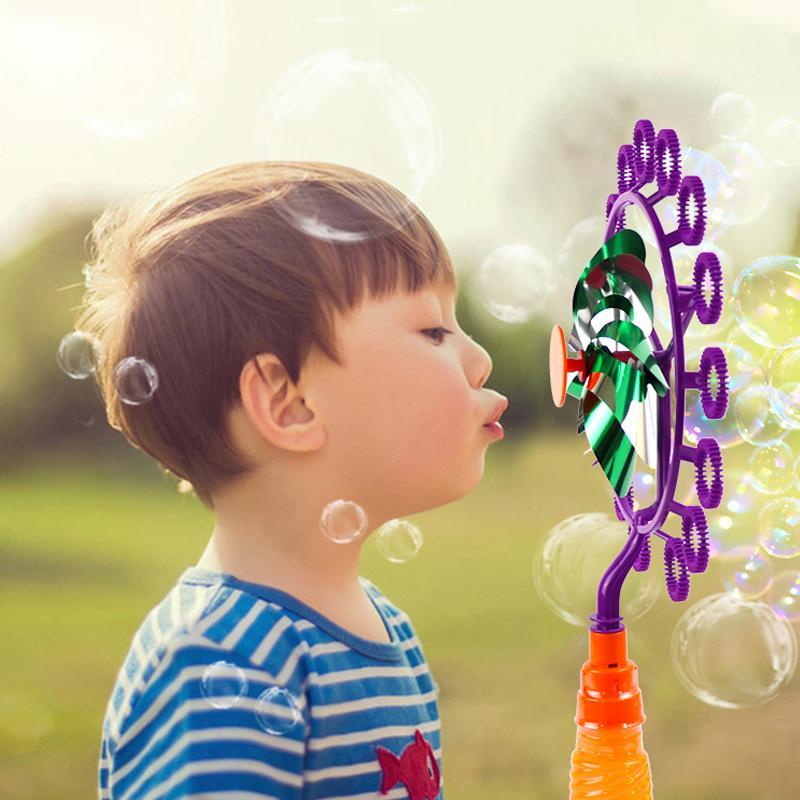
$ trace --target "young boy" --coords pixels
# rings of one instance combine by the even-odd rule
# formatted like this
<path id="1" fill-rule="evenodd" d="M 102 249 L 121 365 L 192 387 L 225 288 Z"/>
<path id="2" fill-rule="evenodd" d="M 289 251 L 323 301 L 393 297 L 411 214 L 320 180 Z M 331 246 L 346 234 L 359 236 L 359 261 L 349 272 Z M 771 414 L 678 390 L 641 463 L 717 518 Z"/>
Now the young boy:
<path id="1" fill-rule="evenodd" d="M 487 445 L 499 436 L 495 422 L 507 405 L 505 397 L 483 387 L 493 367 L 488 353 L 460 328 L 455 316 L 456 279 L 446 248 L 427 218 L 396 189 L 378 178 L 343 166 L 317 162 L 237 163 L 202 175 L 171 191 L 108 208 L 92 231 L 96 254 L 87 272 L 86 308 L 75 327 L 96 337 L 98 359 L 95 372 L 111 426 L 187 482 L 216 519 L 210 539 L 197 564 L 188 567 L 135 633 L 107 706 L 100 749 L 99 797 L 117 800 L 176 798 L 403 798 L 437 800 L 444 798 L 438 692 L 410 619 L 359 572 L 360 549 L 369 532 L 385 522 L 445 504 L 469 493 L 481 481 Z M 362 512 L 334 522 L 352 525 L 352 536 L 331 536 L 325 513 Z"/>

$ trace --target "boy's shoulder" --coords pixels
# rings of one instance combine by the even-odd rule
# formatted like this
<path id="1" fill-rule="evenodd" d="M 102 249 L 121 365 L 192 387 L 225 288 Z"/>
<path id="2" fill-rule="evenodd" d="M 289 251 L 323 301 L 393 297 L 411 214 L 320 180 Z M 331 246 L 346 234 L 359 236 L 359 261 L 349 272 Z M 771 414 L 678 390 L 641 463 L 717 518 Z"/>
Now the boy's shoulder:
<path id="1" fill-rule="evenodd" d="M 295 616 L 278 604 L 264 600 L 225 583 L 193 583 L 180 579 L 158 604 L 151 608 L 134 634 L 128 651 L 120 668 L 107 708 L 103 727 L 106 736 L 113 745 L 136 715 L 135 710 L 148 707 L 166 685 L 185 669 L 202 670 L 204 686 L 227 681 L 231 676 L 246 676 L 248 669 L 259 669 L 287 686 L 300 685 L 305 676 L 306 667 L 303 655 L 308 648 Z"/>

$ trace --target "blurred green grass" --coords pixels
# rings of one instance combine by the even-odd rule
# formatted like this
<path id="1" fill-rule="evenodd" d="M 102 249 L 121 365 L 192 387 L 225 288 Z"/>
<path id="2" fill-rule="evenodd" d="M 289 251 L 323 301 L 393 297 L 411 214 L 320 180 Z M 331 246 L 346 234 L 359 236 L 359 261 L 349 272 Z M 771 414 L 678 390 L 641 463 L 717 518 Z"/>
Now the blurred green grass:
<path id="1" fill-rule="evenodd" d="M 543 434 L 517 442 L 508 426 L 505 440 L 488 448 L 484 479 L 471 495 L 453 504 L 410 517 L 424 531 L 424 548 L 412 562 L 397 566 L 382 559 L 371 540 L 364 545 L 361 571 L 411 616 L 440 689 L 445 787 L 449 800 L 554 800 L 566 797 L 579 671 L 587 655 L 588 634 L 557 619 L 538 598 L 531 580 L 531 562 L 538 544 L 557 521 L 580 512 L 610 510 L 610 499 L 579 438 L 571 433 Z M 197 562 L 213 526 L 213 517 L 193 497 L 183 496 L 146 456 L 100 462 L 56 450 L 48 460 L 20 460 L 15 469 L 0 476 L 0 640 L 8 644 L 0 687 L 0 798 L 62 800 L 96 796 L 97 761 L 103 713 L 120 664 L 134 632 L 148 610 L 162 598 L 186 566 Z M 800 741 L 800 682 L 796 676 L 781 696 L 759 708 L 735 711 L 712 708 L 690 696 L 675 677 L 668 655 L 673 625 L 689 604 L 721 589 L 721 566 L 713 562 L 707 574 L 697 577 L 688 604 L 671 604 L 664 593 L 650 613 L 629 625 L 629 652 L 638 665 L 647 718 L 644 730 L 656 795 L 661 800 L 784 800 L 800 796 L 797 760 Z"/>

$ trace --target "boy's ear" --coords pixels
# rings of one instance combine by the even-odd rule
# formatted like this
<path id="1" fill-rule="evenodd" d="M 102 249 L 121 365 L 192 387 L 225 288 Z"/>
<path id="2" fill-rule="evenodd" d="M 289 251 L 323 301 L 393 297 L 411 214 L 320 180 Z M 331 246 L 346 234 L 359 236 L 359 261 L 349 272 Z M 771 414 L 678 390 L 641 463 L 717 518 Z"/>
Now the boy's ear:
<path id="1" fill-rule="evenodd" d="M 275 446 L 295 451 L 317 450 L 326 441 L 326 431 L 319 416 L 306 405 L 299 386 L 293 383 L 279 358 L 271 353 L 259 354 L 246 362 L 240 374 L 239 389 L 243 407 L 252 425 L 261 436 Z"/>

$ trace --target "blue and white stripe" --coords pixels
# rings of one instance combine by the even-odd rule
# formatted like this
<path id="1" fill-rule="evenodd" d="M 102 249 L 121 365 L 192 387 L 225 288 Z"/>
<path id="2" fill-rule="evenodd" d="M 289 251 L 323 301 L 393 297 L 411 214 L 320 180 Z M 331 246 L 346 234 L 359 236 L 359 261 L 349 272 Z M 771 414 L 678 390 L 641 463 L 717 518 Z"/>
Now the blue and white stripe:
<path id="1" fill-rule="evenodd" d="M 441 769 L 441 737 L 437 688 L 409 619 L 366 578 L 359 578 L 392 635 L 390 644 L 359 638 L 292 596 L 274 588 L 242 581 L 232 575 L 189 567 L 160 604 L 151 610 L 135 635 L 112 692 L 104 720 L 99 763 L 99 800 L 170 800 L 189 797 L 274 800 L 342 798 L 349 800 L 390 800 L 409 797 L 403 784 L 380 796 L 381 773 L 374 748 L 380 744 L 398 755 L 420 729 L 431 744 Z M 258 723 L 259 695 L 276 684 L 292 692 L 303 720 L 281 735 L 269 732 Z M 220 660 L 237 666 L 246 680 L 244 693 L 228 708 L 212 706 L 202 689 L 203 674 Z"/>

